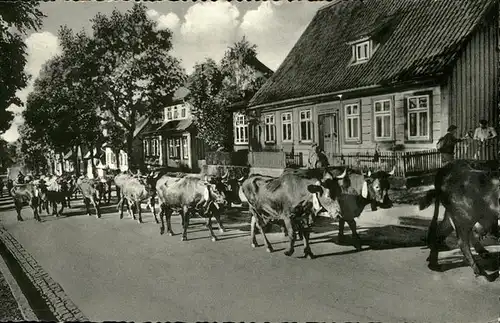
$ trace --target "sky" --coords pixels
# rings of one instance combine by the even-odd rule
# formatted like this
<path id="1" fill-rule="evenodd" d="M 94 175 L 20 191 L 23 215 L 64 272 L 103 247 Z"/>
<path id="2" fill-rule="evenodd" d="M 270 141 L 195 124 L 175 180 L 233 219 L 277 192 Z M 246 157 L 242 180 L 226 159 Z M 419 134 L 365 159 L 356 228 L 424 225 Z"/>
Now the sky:
<path id="1" fill-rule="evenodd" d="M 323 1 L 310 2 L 277 0 L 279 1 L 262 1 L 240 2 L 236 1 L 200 2 L 169 1 L 143 2 L 148 8 L 148 16 L 158 23 L 158 28 L 169 28 L 173 33 L 173 46 L 172 55 L 180 59 L 184 68 L 190 73 L 194 64 L 209 57 L 217 61 L 221 59 L 226 48 L 245 36 L 252 43 L 257 45 L 257 57 L 272 70 L 276 70 L 312 19 L 318 9 L 328 3 Z M 113 10 L 126 11 L 132 8 L 135 1 L 73 1 L 55 0 L 57 1 L 41 2 L 40 9 L 47 16 L 43 21 L 43 26 L 39 31 L 28 34 L 25 40 L 28 54 L 26 70 L 32 77 L 30 85 L 18 93 L 23 103 L 32 89 L 33 81 L 38 75 L 41 67 L 48 60 L 60 52 L 59 41 L 57 36 L 60 26 L 66 25 L 76 32 L 84 30 L 91 35 L 92 29 L 91 19 L 98 13 L 110 15 Z M 3 136 L 7 141 L 15 141 L 18 137 L 17 127 L 23 122 L 21 114 L 23 107 L 13 106 L 8 108 L 16 113 L 13 125 Z"/>

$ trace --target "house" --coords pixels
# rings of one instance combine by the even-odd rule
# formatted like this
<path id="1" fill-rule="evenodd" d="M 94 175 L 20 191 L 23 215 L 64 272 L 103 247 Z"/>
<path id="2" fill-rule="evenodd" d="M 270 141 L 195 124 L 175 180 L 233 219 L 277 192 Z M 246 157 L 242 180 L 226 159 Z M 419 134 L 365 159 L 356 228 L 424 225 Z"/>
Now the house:
<path id="1" fill-rule="evenodd" d="M 195 171 L 200 171 L 199 160 L 204 159 L 205 151 L 205 143 L 201 140 L 197 138 L 197 131 L 194 123 L 191 104 L 186 100 L 189 90 L 184 87 L 180 87 L 174 94 L 172 104 L 163 109 L 161 118 L 157 120 L 147 120 L 145 126 L 140 130 L 138 135 L 141 140 L 141 145 L 138 144 L 135 149 L 141 149 L 142 153 L 142 158 L 145 166 L 177 168 L 186 168 Z"/>
<path id="2" fill-rule="evenodd" d="M 233 114 L 233 125 L 234 151 L 247 150 L 251 147 L 255 150 L 261 149 L 255 142 L 252 142 L 255 137 L 256 139 L 259 135 L 255 126 L 250 124 L 251 113 L 247 112 L 248 103 L 255 93 L 248 93 L 246 97 L 242 100 L 238 102 L 235 102 L 229 107 Z M 249 57 L 246 63 L 249 66 L 256 72 L 256 79 L 261 79 L 266 80 L 270 78 L 273 73 L 273 71 L 255 57 Z"/>
<path id="3" fill-rule="evenodd" d="M 445 134 L 449 125 L 457 125 L 459 136 L 476 128 L 480 119 L 487 119 L 491 125 L 498 125 L 499 4 L 497 0 L 366 0 L 362 1 L 337 1 L 320 9 L 278 69 L 253 97 L 249 103 L 249 110 L 259 115 L 261 135 L 258 140 L 265 147 L 307 153 L 313 143 L 318 143 L 331 158 L 343 154 L 380 150 L 391 150 L 398 146 L 405 151 L 417 151 L 435 148 L 438 139 Z M 236 139 L 246 143 L 245 132 L 237 129 Z M 496 157 L 497 147 L 492 145 L 487 158 Z M 246 121 L 238 118 L 236 128 Z"/>

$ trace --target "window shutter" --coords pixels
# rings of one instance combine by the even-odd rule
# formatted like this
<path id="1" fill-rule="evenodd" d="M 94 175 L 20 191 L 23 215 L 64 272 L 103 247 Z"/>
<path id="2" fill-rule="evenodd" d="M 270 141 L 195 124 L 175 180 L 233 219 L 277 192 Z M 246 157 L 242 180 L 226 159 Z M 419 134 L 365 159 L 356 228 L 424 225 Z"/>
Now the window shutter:
<path id="1" fill-rule="evenodd" d="M 408 100 L 409 96 L 404 96 L 403 99 L 403 104 L 404 122 L 404 141 L 407 142 L 408 140 L 409 123 L 408 116 Z"/>

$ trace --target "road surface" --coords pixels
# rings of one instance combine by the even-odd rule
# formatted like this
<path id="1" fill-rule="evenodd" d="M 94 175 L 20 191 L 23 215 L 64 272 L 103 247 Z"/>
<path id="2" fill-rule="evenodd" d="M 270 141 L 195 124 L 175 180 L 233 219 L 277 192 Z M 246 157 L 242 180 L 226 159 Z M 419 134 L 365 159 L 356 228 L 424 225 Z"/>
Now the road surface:
<path id="1" fill-rule="evenodd" d="M 73 209 L 66 210 L 67 217 L 56 218 L 43 214 L 43 224 L 33 221 L 32 211 L 26 206 L 23 210 L 24 222 L 18 222 L 9 200 L 0 199 L 0 222 L 63 288 L 71 299 L 90 320 L 141 321 L 280 321 L 430 322 L 487 322 L 499 317 L 500 281 L 488 283 L 483 279 L 474 277 L 471 269 L 463 263 L 458 250 L 441 253 L 442 262 L 450 263 L 446 272 L 431 272 L 425 262 L 428 252 L 423 246 L 424 231 L 380 224 L 380 228 L 358 221 L 367 230 L 362 236 L 366 244 L 373 246 L 361 252 L 354 252 L 354 247 L 333 243 L 336 232 L 333 226 L 318 229 L 319 234 L 314 234 L 312 250 L 318 256 L 315 260 L 302 259 L 303 249 L 301 242 L 291 258 L 283 254 L 286 240 L 280 232 L 269 235 L 277 251 L 269 255 L 263 247 L 252 249 L 250 245 L 248 225 L 241 222 L 242 217 L 228 219 L 226 234 L 217 233 L 221 241 L 211 242 L 201 220 L 195 220 L 189 231 L 189 241 L 181 242 L 179 216 L 173 216 L 173 226 L 176 237 L 160 236 L 158 226 L 149 212 L 142 213 L 146 223 L 141 225 L 129 218 L 119 219 L 114 206 L 105 208 L 102 219 L 86 216 L 81 201 L 73 202 Z M 392 210 L 393 214 L 411 215 L 415 207 L 400 207 Z M 390 219 L 393 215 L 366 213 L 365 219 Z"/>

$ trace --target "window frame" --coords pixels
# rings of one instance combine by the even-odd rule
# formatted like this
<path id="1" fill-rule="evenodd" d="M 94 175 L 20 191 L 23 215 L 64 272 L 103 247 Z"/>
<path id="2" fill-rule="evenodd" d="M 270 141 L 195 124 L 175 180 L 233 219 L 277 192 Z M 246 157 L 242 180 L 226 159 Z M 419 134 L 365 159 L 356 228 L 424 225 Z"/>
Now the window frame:
<path id="1" fill-rule="evenodd" d="M 185 106 L 182 106 L 180 110 L 181 110 L 180 117 L 180 119 L 183 119 L 187 117 L 187 110 Z"/>
<path id="2" fill-rule="evenodd" d="M 368 61 L 371 57 L 371 42 L 372 41 L 369 40 L 365 41 L 359 42 L 353 45 L 354 53 L 354 62 L 358 63 L 360 62 L 364 62 Z M 362 52 L 365 47 L 366 45 L 366 56 L 362 56 L 358 55 L 358 51 L 360 48 Z"/>
<path id="3" fill-rule="evenodd" d="M 189 146 L 188 137 L 186 136 L 182 136 L 181 140 L 182 152 L 182 159 L 187 160 L 189 160 Z"/>
<path id="4" fill-rule="evenodd" d="M 344 105 L 344 128 L 345 142 L 356 143 L 362 142 L 361 141 L 361 104 L 356 102 L 357 103 L 349 103 Z M 348 129 L 348 124 L 349 120 L 355 120 L 353 119 L 357 119 L 358 131 L 357 137 L 353 137 L 349 136 Z M 356 106 L 358 111 L 355 115 L 352 112 L 348 114 L 347 112 L 347 108 L 349 107 L 353 108 L 351 107 Z"/>
<path id="5" fill-rule="evenodd" d="M 392 99 L 381 99 L 377 100 L 373 100 L 373 137 L 375 141 L 392 141 L 394 136 L 393 117 L 393 104 Z M 389 137 L 382 136 L 380 138 L 377 134 L 377 117 L 383 118 L 389 116 Z M 383 108 L 385 102 L 389 102 L 389 110 L 376 111 L 376 106 L 378 102 Z M 384 124 L 382 121 L 382 135 L 384 128 Z"/>
<path id="6" fill-rule="evenodd" d="M 177 144 L 178 139 L 180 143 L 180 138 L 178 137 L 173 137 L 168 139 L 168 153 L 169 159 L 181 159 L 180 155 L 180 151 L 177 148 L 181 149 L 180 148 L 180 144 L 178 147 Z"/>
<path id="7" fill-rule="evenodd" d="M 282 132 L 282 142 L 286 143 L 293 142 L 293 113 L 291 112 L 283 112 L 282 114 L 281 112 Z M 285 129 L 289 127 L 290 129 L 290 138 L 286 138 L 286 134 L 289 132 Z M 289 120 L 285 120 L 284 117 L 286 116 L 290 116 Z"/>
<path id="8" fill-rule="evenodd" d="M 407 139 L 410 141 L 427 141 L 431 140 L 432 123 L 431 118 L 431 98 L 429 94 L 414 94 L 406 97 L 406 107 L 407 105 L 406 114 L 406 118 L 408 126 L 407 129 Z M 420 133 L 420 120 L 419 115 L 424 112 L 427 114 L 427 135 L 423 136 Z M 416 120 L 417 124 L 416 125 L 417 133 L 416 137 L 411 135 L 411 121 L 410 114 L 417 114 Z M 421 109 L 419 99 L 421 98 L 426 98 L 427 102 L 427 107 Z M 415 99 L 417 103 L 417 109 L 410 109 L 410 99 Z"/>
<path id="9" fill-rule="evenodd" d="M 234 118 L 233 124 L 234 126 L 234 144 L 237 145 L 247 145 L 249 141 L 248 134 L 248 123 L 247 116 L 243 114 L 239 113 L 235 113 Z M 244 138 L 240 138 L 242 133 Z"/>
<path id="10" fill-rule="evenodd" d="M 264 120 L 265 128 L 264 135 L 265 143 L 275 143 L 276 141 L 276 125 L 275 114 L 267 114 L 264 116 Z"/>
<path id="11" fill-rule="evenodd" d="M 313 142 L 314 137 L 313 130 L 314 132 L 313 123 L 312 109 L 304 109 L 299 111 L 299 138 L 300 142 L 305 143 L 309 143 Z M 307 139 L 303 139 L 302 128 L 302 123 L 304 123 L 308 124 L 308 126 L 310 137 Z M 309 112 L 309 117 L 305 118 L 302 118 L 302 113 L 304 112 L 305 113 Z"/>
<path id="12" fill-rule="evenodd" d="M 167 108 L 166 120 L 169 121 L 173 120 L 173 114 L 172 107 L 167 107 L 166 110 Z"/>

